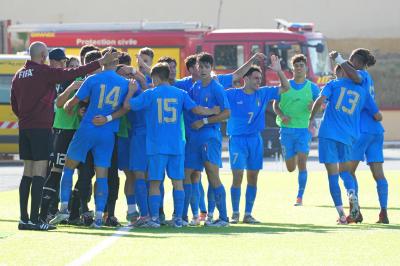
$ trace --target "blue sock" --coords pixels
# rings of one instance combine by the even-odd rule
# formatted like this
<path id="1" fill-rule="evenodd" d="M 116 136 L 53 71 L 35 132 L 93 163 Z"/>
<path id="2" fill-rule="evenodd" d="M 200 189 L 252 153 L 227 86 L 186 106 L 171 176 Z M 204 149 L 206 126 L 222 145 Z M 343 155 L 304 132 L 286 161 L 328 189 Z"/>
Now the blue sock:
<path id="1" fill-rule="evenodd" d="M 216 206 L 214 190 L 209 184 L 207 194 L 208 208 L 208 212 L 209 214 L 213 214 Z"/>
<path id="2" fill-rule="evenodd" d="M 131 205 L 136 204 L 136 197 L 133 193 L 132 195 L 126 195 L 127 205 Z"/>
<path id="3" fill-rule="evenodd" d="M 188 214 L 188 210 L 191 199 L 192 193 L 192 184 L 184 184 L 184 189 L 185 197 L 184 201 L 183 212 L 182 216 L 183 218 L 187 218 Z"/>
<path id="4" fill-rule="evenodd" d="M 184 209 L 185 193 L 183 190 L 174 190 L 173 193 L 174 207 L 175 213 L 175 217 L 178 218 L 182 218 L 183 210 Z"/>
<path id="5" fill-rule="evenodd" d="M 228 221 L 226 203 L 226 192 L 224 186 L 221 184 L 220 186 L 214 189 L 215 199 L 216 205 L 218 209 L 220 217 L 219 215 L 219 217 L 221 220 Z"/>
<path id="6" fill-rule="evenodd" d="M 234 213 L 238 213 L 239 211 L 240 200 L 241 194 L 241 187 L 233 187 L 232 185 L 231 190 L 231 197 L 232 209 Z"/>
<path id="7" fill-rule="evenodd" d="M 298 185 L 299 185 L 297 198 L 303 198 L 303 196 L 307 181 L 307 172 L 306 170 L 304 171 L 299 171 L 298 176 Z"/>
<path id="8" fill-rule="evenodd" d="M 108 196 L 108 181 L 107 177 L 97 177 L 96 180 L 95 200 L 95 208 L 96 212 L 102 212 L 104 211 Z"/>
<path id="9" fill-rule="evenodd" d="M 246 191 L 246 195 L 245 214 L 249 215 L 251 214 L 254 203 L 256 197 L 257 191 L 257 186 L 247 185 Z"/>
<path id="10" fill-rule="evenodd" d="M 160 203 L 160 208 L 163 208 L 164 204 L 164 193 L 165 195 L 164 186 L 164 182 L 163 180 L 160 184 L 160 194 L 161 198 Z"/>
<path id="11" fill-rule="evenodd" d="M 336 206 L 341 206 L 343 205 L 341 195 L 341 190 L 339 184 L 339 175 L 337 174 L 333 175 L 328 175 L 329 185 L 330 193 L 332 198 L 335 205 Z"/>
<path id="12" fill-rule="evenodd" d="M 63 203 L 67 203 L 69 202 L 71 193 L 74 170 L 75 169 L 71 169 L 65 166 L 64 167 L 60 184 L 60 202 Z"/>
<path id="13" fill-rule="evenodd" d="M 348 194 L 355 193 L 355 184 L 353 176 L 347 171 L 344 171 L 339 173 L 340 176 L 343 181 L 343 182 Z"/>
<path id="14" fill-rule="evenodd" d="M 161 197 L 161 195 L 150 195 L 149 198 L 150 216 L 151 214 L 152 219 L 158 219 L 159 217 L 159 212 Z"/>
<path id="15" fill-rule="evenodd" d="M 376 179 L 377 186 L 377 190 L 379 199 L 380 207 L 384 209 L 387 209 L 388 193 L 388 183 L 386 179 L 387 178 Z"/>
<path id="16" fill-rule="evenodd" d="M 149 212 L 148 207 L 148 195 L 146 183 L 144 179 L 136 179 L 135 184 L 135 192 L 137 199 L 138 206 L 140 211 L 140 215 L 144 217 L 144 216 L 148 216 Z"/>
<path id="17" fill-rule="evenodd" d="M 192 184 L 192 193 L 190 205 L 191 205 L 192 212 L 193 216 L 197 217 L 199 213 L 199 196 L 200 198 L 199 183 L 197 182 Z"/>
<path id="18" fill-rule="evenodd" d="M 205 197 L 204 197 L 205 195 L 204 188 L 200 179 L 199 184 L 199 192 L 200 190 L 199 205 L 200 210 L 202 213 L 206 213 L 207 211 L 206 205 L 205 202 Z"/>

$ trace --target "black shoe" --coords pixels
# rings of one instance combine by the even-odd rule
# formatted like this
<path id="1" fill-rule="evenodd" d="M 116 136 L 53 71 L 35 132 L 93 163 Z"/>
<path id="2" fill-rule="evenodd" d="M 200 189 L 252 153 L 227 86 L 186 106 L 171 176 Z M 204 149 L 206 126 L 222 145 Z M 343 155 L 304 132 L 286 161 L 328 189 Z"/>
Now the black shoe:
<path id="1" fill-rule="evenodd" d="M 19 221 L 18 228 L 20 230 L 33 230 L 33 225 L 30 221 L 26 222 L 23 221 Z"/>
<path id="2" fill-rule="evenodd" d="M 79 226 L 85 225 L 84 224 L 79 216 L 78 218 L 72 219 L 68 219 L 68 225 L 72 225 Z"/>
<path id="3" fill-rule="evenodd" d="M 377 223 L 382 224 L 389 224 L 389 218 L 388 220 L 387 210 L 385 209 L 381 209 L 379 216 L 379 221 L 378 219 Z"/>
<path id="4" fill-rule="evenodd" d="M 83 223 L 86 226 L 90 226 L 94 221 L 94 217 L 93 219 L 94 214 L 93 211 L 87 211 L 89 212 L 85 212 L 81 215 L 81 219 Z"/>
<path id="5" fill-rule="evenodd" d="M 107 217 L 105 224 L 106 226 L 115 227 L 120 227 L 122 226 L 119 222 L 117 218 L 114 216 L 110 217 Z"/>
<path id="6" fill-rule="evenodd" d="M 50 224 L 39 222 L 36 224 L 32 224 L 32 229 L 30 230 L 42 231 L 46 231 L 53 230 L 57 229 L 56 226 Z"/>

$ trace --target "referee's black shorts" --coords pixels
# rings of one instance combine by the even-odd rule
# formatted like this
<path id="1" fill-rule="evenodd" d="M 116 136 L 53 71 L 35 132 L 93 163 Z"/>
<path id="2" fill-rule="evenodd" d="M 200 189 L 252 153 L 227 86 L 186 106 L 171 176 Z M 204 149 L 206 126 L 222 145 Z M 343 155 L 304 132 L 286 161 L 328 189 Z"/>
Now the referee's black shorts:
<path id="1" fill-rule="evenodd" d="M 42 128 L 38 129 L 19 129 L 19 149 L 20 159 L 25 160 L 39 161 L 44 160 L 49 160 L 51 151 L 52 141 L 52 129 L 45 129 Z"/>
<path id="2" fill-rule="evenodd" d="M 77 130 L 69 129 L 55 129 L 54 136 L 54 149 L 53 166 L 57 168 L 62 170 L 64 166 L 66 157 L 66 154 L 70 143 L 76 131 Z"/>

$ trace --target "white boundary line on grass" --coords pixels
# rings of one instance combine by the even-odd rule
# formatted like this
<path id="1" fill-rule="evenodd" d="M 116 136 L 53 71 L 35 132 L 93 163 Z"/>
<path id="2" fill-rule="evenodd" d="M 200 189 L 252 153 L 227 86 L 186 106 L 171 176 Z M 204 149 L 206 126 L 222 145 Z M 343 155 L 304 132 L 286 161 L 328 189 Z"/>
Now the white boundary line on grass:
<path id="1" fill-rule="evenodd" d="M 112 235 L 108 237 L 99 243 L 87 252 L 77 259 L 66 265 L 71 266 L 77 266 L 84 265 L 92 260 L 95 256 L 99 254 L 108 247 L 112 245 L 118 238 L 124 235 L 128 234 L 128 232 L 131 228 L 126 226 L 119 229 Z"/>
<path id="2" fill-rule="evenodd" d="M 133 228 L 131 227 L 126 226 L 119 229 L 112 235 L 108 237 L 99 243 L 81 256 L 75 260 L 70 263 L 67 264 L 67 266 L 79 266 L 84 265 L 91 261 L 94 257 L 110 246 L 120 237 L 124 235 L 125 235 L 129 234 L 127 233 Z M 172 200 L 172 192 L 168 194 L 164 194 L 164 205 L 171 200 Z"/>

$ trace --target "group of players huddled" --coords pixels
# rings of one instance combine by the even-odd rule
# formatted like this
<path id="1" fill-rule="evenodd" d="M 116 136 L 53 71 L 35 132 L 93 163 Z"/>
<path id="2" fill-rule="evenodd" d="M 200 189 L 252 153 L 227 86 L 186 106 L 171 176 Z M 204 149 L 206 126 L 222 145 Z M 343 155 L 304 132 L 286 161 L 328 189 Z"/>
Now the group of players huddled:
<path id="1" fill-rule="evenodd" d="M 256 197 L 258 173 L 263 167 L 263 142 L 261 134 L 265 127 L 265 114 L 268 103 L 272 101 L 280 132 L 280 139 L 287 169 L 291 172 L 298 168 L 298 193 L 295 205 L 301 206 L 307 179 L 307 160 L 311 138 L 308 125 L 324 104 L 324 112 L 319 132 L 319 160 L 326 165 L 331 196 L 339 215 L 338 224 L 363 222 L 358 201 L 358 187 L 355 173 L 359 162 L 366 158 L 376 182 L 380 206 L 379 223 L 388 223 L 387 208 L 388 185 L 383 172 L 383 128 L 380 121 L 382 117 L 375 103 L 373 81 L 366 69 L 376 61 L 367 49 L 355 49 L 347 62 L 337 51 L 329 54 L 336 64 L 335 77 L 321 90 L 307 78 L 307 58 L 299 53 L 292 58 L 293 79 L 288 80 L 282 70 L 279 58 L 271 54 L 269 68 L 277 73 L 281 86 L 262 86 L 263 72 L 258 64 L 264 64 L 265 55 L 259 52 L 232 74 L 216 75 L 213 71 L 213 56 L 205 52 L 187 57 L 185 63 L 190 76 L 176 80 L 176 60 L 169 57 L 160 57 L 153 66 L 154 52 L 149 48 L 142 48 L 136 56 L 138 69 L 131 67 L 131 56 L 112 47 L 103 50 L 91 45 L 82 47 L 79 59 L 66 57 L 63 51 L 57 48 L 48 53 L 45 43 L 35 42 L 29 48 L 31 58 L 13 79 L 11 97 L 13 110 L 19 119 L 20 143 L 20 156 L 24 161 L 24 172 L 19 189 L 21 217 L 18 228 L 22 230 L 50 230 L 63 223 L 99 228 L 103 226 L 122 226 L 114 214 L 119 190 L 118 169 L 126 174 L 124 189 L 127 206 L 126 218 L 130 226 L 137 228 L 157 228 L 164 224 L 175 227 L 198 226 L 225 227 L 240 221 L 241 185 L 245 169 L 247 177 L 243 223 L 252 224 L 260 223 L 251 214 Z M 220 178 L 222 144 L 221 123 L 227 120 L 227 134 L 229 138 L 229 156 L 233 179 L 230 191 L 233 212 L 229 222 L 225 188 Z M 171 220 L 166 221 L 164 211 L 164 185 L 165 173 L 172 182 L 173 213 Z M 339 182 L 339 176 L 343 181 L 349 200 L 349 216 L 344 213 Z M 203 169 L 209 183 L 206 195 L 208 207 L 205 203 L 205 192 L 201 181 Z M 89 210 L 88 204 L 94 191 L 95 212 Z M 73 189 L 74 170 L 78 168 L 78 179 Z M 31 210 L 29 216 L 26 208 L 31 193 Z M 215 206 L 220 214 L 214 221 Z M 54 154 L 48 168 L 49 153 Z M 242 79 L 245 85 L 235 87 Z M 50 67 L 45 62 L 48 55 L 50 60 Z M 96 180 L 92 188 L 92 178 L 95 174 Z M 189 220 L 189 205 L 193 219 Z"/>

